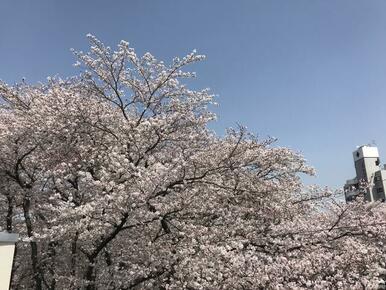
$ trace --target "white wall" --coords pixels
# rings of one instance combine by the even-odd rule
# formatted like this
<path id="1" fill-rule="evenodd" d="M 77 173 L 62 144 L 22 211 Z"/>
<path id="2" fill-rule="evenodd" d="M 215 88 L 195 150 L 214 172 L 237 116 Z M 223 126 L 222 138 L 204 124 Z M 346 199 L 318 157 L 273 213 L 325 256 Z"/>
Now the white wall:
<path id="1" fill-rule="evenodd" d="M 0 243 L 0 290 L 8 290 L 10 281 L 11 272 L 15 246 L 14 243 Z"/>

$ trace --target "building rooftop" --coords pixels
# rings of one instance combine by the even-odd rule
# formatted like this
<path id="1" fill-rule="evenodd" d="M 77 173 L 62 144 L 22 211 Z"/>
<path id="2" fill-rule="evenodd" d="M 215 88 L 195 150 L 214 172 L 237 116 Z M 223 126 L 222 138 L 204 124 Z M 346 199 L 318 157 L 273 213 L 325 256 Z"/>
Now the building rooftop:
<path id="1" fill-rule="evenodd" d="M 18 234 L 5 232 L 0 232 L 0 243 L 14 243 L 18 241 L 19 235 Z"/>
<path id="2" fill-rule="evenodd" d="M 353 153 L 354 161 L 358 160 L 362 158 L 378 158 L 379 156 L 378 148 L 374 146 L 367 145 L 363 145 L 356 149 Z"/>

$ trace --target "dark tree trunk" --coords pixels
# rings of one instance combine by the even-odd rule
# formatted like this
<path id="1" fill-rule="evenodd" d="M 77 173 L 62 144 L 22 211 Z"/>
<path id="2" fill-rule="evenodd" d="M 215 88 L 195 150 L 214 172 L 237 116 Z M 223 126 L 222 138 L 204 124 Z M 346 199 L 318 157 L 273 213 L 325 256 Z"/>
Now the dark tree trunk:
<path id="1" fill-rule="evenodd" d="M 6 219 L 6 228 L 7 232 L 11 233 L 13 229 L 13 226 L 12 221 L 14 205 L 13 204 L 13 198 L 9 195 L 7 195 L 8 207 Z"/>
<path id="2" fill-rule="evenodd" d="M 31 251 L 31 259 L 32 265 L 33 277 L 35 284 L 35 289 L 38 290 L 42 290 L 42 275 L 40 266 L 38 260 L 38 250 L 37 243 L 31 239 L 30 243 Z M 31 204 L 30 199 L 28 196 L 24 198 L 23 203 L 23 210 L 28 237 L 31 238 L 33 237 L 33 228 L 30 213 L 30 206 Z"/>
<path id="3" fill-rule="evenodd" d="M 95 275 L 95 262 L 94 258 L 89 258 L 89 264 L 86 271 L 85 278 L 86 279 L 88 283 L 86 289 L 87 290 L 95 290 L 97 289 L 95 283 L 96 276 Z"/>

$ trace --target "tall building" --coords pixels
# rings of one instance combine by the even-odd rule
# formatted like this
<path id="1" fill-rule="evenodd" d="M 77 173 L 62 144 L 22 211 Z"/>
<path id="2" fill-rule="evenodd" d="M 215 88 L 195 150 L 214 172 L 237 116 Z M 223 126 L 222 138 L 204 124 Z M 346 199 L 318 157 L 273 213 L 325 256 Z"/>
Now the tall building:
<path id="1" fill-rule="evenodd" d="M 380 168 L 380 162 L 378 148 L 374 146 L 364 145 L 358 148 L 353 152 L 353 156 L 356 174 L 355 178 L 346 181 L 344 188 L 346 202 L 348 202 L 354 199 L 358 194 L 363 193 L 367 201 L 376 201 L 378 200 L 385 201 L 386 175 L 386 170 Z"/>

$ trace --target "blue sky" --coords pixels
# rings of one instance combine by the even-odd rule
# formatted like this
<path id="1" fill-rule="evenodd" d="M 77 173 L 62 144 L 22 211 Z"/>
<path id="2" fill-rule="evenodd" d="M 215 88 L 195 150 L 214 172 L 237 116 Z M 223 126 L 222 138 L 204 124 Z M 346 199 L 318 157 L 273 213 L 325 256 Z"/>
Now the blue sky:
<path id="1" fill-rule="evenodd" d="M 181 0 L 128 1 L 72 0 L 61 1 L 47 0 L 2 0 L 0 4 L 0 79 L 12 84 L 25 77 L 29 83 L 44 81 L 47 76 L 58 75 L 64 77 L 79 73 L 72 65 L 75 61 L 69 49 L 86 50 L 88 45 L 85 35 L 90 32 L 110 46 L 116 45 L 120 39 L 126 39 L 140 54 L 149 51 L 159 58 L 168 61 L 174 56 L 181 56 L 195 48 L 208 57 L 206 61 L 193 67 L 198 74 L 194 87 L 210 87 L 218 97 L 219 106 L 215 110 L 219 118 L 212 126 L 219 134 L 223 134 L 225 128 L 240 123 L 261 137 L 272 136 L 279 138 L 278 144 L 301 151 L 310 163 L 317 169 L 318 177 L 304 181 L 335 187 L 341 186 L 347 180 L 355 175 L 351 153 L 357 146 L 375 141 L 379 148 L 382 161 L 386 161 L 386 1 L 382 0 L 330 0 L 281 0 L 250 1 L 200 0 L 189 1 Z"/>

